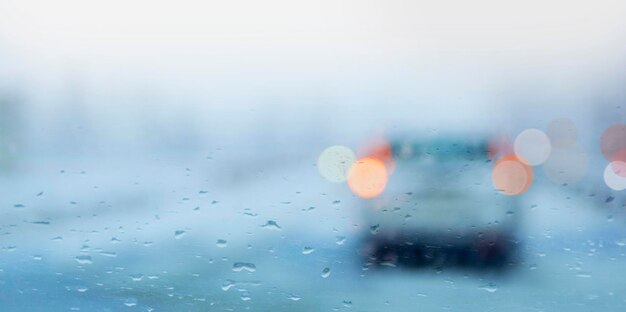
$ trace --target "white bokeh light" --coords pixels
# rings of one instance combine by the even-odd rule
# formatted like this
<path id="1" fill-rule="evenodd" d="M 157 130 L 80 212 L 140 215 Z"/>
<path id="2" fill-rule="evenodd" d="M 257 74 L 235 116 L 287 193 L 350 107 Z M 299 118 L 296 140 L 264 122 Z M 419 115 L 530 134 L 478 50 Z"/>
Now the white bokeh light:
<path id="1" fill-rule="evenodd" d="M 516 138 L 514 144 L 514 150 L 516 154 L 522 157 L 523 161 L 532 166 L 536 166 L 541 164 L 547 160 L 551 152 L 551 145 L 550 140 L 546 134 L 540 130 L 536 129 L 527 129 L 520 133 Z"/>
<path id="2" fill-rule="evenodd" d="M 618 191 L 626 189 L 626 177 L 621 176 L 614 171 L 614 166 L 623 168 L 626 164 L 625 162 L 617 161 L 618 164 L 609 163 L 606 167 L 604 171 L 604 180 L 607 186 L 612 189 Z"/>
<path id="3" fill-rule="evenodd" d="M 344 146 L 336 145 L 324 150 L 320 155 L 317 162 L 318 169 L 321 176 L 329 181 L 337 183 L 346 181 L 350 167 L 353 165 L 356 160 L 356 154 L 349 148 Z"/>

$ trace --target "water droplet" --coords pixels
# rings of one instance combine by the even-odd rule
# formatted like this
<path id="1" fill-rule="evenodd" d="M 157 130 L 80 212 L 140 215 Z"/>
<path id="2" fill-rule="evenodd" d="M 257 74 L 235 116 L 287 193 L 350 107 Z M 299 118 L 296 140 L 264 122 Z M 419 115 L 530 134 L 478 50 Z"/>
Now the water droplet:
<path id="1" fill-rule="evenodd" d="M 115 257 L 118 255 L 114 252 L 105 251 L 101 251 L 99 254 L 103 256 L 110 257 Z"/>
<path id="2" fill-rule="evenodd" d="M 137 305 L 138 301 L 136 298 L 132 297 L 125 299 L 124 304 L 125 306 L 129 307 L 133 307 Z"/>
<path id="3" fill-rule="evenodd" d="M 336 244 L 339 245 L 343 245 L 345 243 L 346 239 L 346 237 L 344 236 L 336 236 Z"/>
<path id="4" fill-rule="evenodd" d="M 395 268 L 396 266 L 396 264 L 392 261 L 384 261 L 379 264 L 382 266 L 383 266 Z"/>
<path id="5" fill-rule="evenodd" d="M 223 239 L 218 239 L 216 243 L 216 246 L 220 248 L 225 248 L 227 245 L 227 241 Z"/>
<path id="6" fill-rule="evenodd" d="M 327 267 L 323 269 L 321 273 L 321 277 L 324 278 L 328 278 L 330 276 L 331 272 L 330 268 Z"/>
<path id="7" fill-rule="evenodd" d="M 256 267 L 255 264 L 251 263 L 239 262 L 235 262 L 233 265 L 232 270 L 236 272 L 246 271 L 249 272 L 254 272 L 256 271 Z"/>
<path id="8" fill-rule="evenodd" d="M 92 257 L 87 255 L 78 255 L 80 256 L 76 256 L 75 259 L 78 263 L 82 265 L 87 264 L 92 264 Z"/>
<path id="9" fill-rule="evenodd" d="M 307 246 L 305 246 L 302 251 L 302 255 L 303 254 L 307 255 L 312 253 L 316 250 L 314 248 Z"/>
<path id="10" fill-rule="evenodd" d="M 298 301 L 302 299 L 301 297 L 293 294 L 290 294 L 288 298 L 290 300 L 294 301 Z"/>
<path id="11" fill-rule="evenodd" d="M 130 276 L 131 280 L 137 282 L 137 281 L 141 281 L 143 279 L 144 275 L 142 274 L 131 274 Z"/>
<path id="12" fill-rule="evenodd" d="M 186 233 L 184 230 L 176 230 L 174 234 L 175 239 L 179 239 L 183 238 Z"/>
<path id="13" fill-rule="evenodd" d="M 236 285 L 236 282 L 232 280 L 227 280 L 223 282 L 221 287 L 223 291 L 227 291 L 231 288 Z"/>
<path id="14" fill-rule="evenodd" d="M 379 231 L 379 226 L 380 228 L 379 224 L 375 224 L 377 225 L 370 226 L 370 230 L 371 234 L 375 234 L 374 235 L 378 233 Z"/>
<path id="15" fill-rule="evenodd" d="M 243 292 L 240 297 L 242 301 L 248 301 L 252 299 L 249 293 L 249 292 L 245 291 L 247 292 Z"/>
<path id="16" fill-rule="evenodd" d="M 273 230 L 281 230 L 282 228 L 278 225 L 276 221 L 270 220 L 268 220 L 265 224 L 260 227 Z"/>
<path id="17" fill-rule="evenodd" d="M 258 214 L 253 212 L 248 208 L 246 208 L 243 213 L 244 215 L 254 217 L 258 216 Z"/>
<path id="18" fill-rule="evenodd" d="M 478 289 L 484 290 L 488 292 L 493 293 L 497 291 L 498 290 L 497 286 L 493 283 L 488 283 L 490 284 L 482 286 Z"/>

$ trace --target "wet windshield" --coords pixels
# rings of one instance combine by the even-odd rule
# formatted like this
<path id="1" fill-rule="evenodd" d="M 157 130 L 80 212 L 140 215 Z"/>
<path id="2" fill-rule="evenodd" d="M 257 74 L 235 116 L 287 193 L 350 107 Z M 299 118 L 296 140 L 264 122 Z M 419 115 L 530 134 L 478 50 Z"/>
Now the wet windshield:
<path id="1" fill-rule="evenodd" d="M 318 0 L 151 1 L 0 0 L 0 311 L 384 311 L 626 311 L 626 284 L 620 274 L 626 267 L 626 4 L 616 0 L 499 2 L 493 1 Z"/>

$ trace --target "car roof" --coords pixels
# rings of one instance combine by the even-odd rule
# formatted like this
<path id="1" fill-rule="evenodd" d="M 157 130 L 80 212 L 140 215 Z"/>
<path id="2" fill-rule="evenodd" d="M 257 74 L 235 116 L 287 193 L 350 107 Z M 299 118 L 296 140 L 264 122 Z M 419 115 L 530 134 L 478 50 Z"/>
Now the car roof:
<path id="1" fill-rule="evenodd" d="M 395 159 L 402 160 L 434 159 L 440 161 L 469 160 L 480 160 L 487 161 L 489 144 L 487 139 L 480 137 L 476 138 L 446 137 L 437 137 L 433 138 L 396 138 L 390 142 L 392 153 Z"/>

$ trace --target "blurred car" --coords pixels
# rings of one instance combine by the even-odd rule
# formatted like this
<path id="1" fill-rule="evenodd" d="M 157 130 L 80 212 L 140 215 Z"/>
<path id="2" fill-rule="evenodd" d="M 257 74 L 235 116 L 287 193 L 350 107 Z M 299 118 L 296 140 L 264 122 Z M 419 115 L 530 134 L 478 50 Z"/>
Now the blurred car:
<path id="1" fill-rule="evenodd" d="M 507 196 L 494 188 L 491 178 L 493 164 L 488 157 L 488 139 L 460 139 L 453 137 L 440 137 L 432 139 L 414 139 L 396 140 L 389 143 L 392 161 L 388 162 L 390 174 L 386 191 L 379 197 L 365 201 L 364 218 L 369 227 L 365 234 L 363 254 L 367 257 L 369 264 L 395 265 L 399 263 L 414 265 L 464 265 L 484 267 L 501 267 L 510 263 L 514 259 L 517 244 L 516 234 L 521 218 L 517 208 L 519 200 L 514 196 Z"/>

